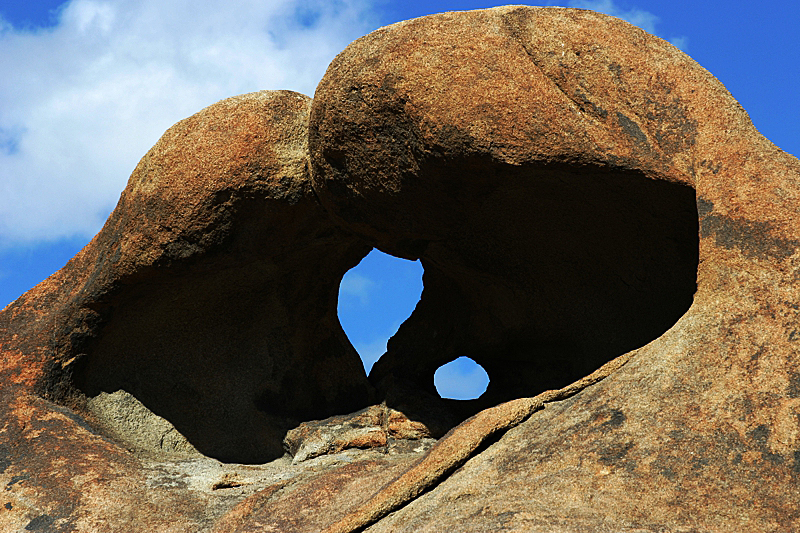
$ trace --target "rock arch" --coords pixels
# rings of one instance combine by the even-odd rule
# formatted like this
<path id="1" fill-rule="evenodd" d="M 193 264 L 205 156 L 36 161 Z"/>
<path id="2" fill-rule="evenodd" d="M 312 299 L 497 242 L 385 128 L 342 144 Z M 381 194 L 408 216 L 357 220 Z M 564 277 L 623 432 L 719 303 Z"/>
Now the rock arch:
<path id="1" fill-rule="evenodd" d="M 539 197 L 560 199 L 578 214 L 591 213 L 583 225 L 560 211 L 552 219 L 552 247 L 576 253 L 586 267 L 580 274 L 603 284 L 625 281 L 619 294 L 636 291 L 629 282 L 641 276 L 601 260 L 590 268 L 592 243 L 605 243 L 635 265 L 640 244 L 614 241 L 626 232 L 624 221 L 648 228 L 646 220 L 656 213 L 636 203 L 643 195 L 664 208 L 650 235 L 656 246 L 674 246 L 675 253 L 649 256 L 673 280 L 640 285 L 653 295 L 642 300 L 641 314 L 633 312 L 616 349 L 598 344 L 609 356 L 642 332 L 638 342 L 647 342 L 621 370 L 572 398 L 549 406 L 463 467 L 432 492 L 374 525 L 375 531 L 421 531 L 434 510 L 448 508 L 448 522 L 466 531 L 544 528 L 600 530 L 612 523 L 621 529 L 651 522 L 672 528 L 745 529 L 729 512 L 735 507 L 755 523 L 796 524 L 797 498 L 785 496 L 797 486 L 798 440 L 796 412 L 797 277 L 800 235 L 797 233 L 800 163 L 760 136 L 741 107 L 713 76 L 673 46 L 613 18 L 582 10 L 508 7 L 411 20 L 371 33 L 339 54 L 320 83 L 312 109 L 310 147 L 315 191 L 339 222 L 392 253 L 422 259 L 428 281 L 419 309 L 369 376 L 387 398 L 406 398 L 405 384 L 426 391 L 427 377 L 399 364 L 403 357 L 418 357 L 411 348 L 418 337 L 444 350 L 448 334 L 464 340 L 465 351 L 491 345 L 480 338 L 515 301 L 531 295 L 525 314 L 556 328 L 575 319 L 603 337 L 619 318 L 599 316 L 610 300 L 598 297 L 598 316 L 591 316 L 578 304 L 559 314 L 537 314 L 545 303 L 535 277 L 553 268 L 554 285 L 568 293 L 564 284 L 575 265 L 542 261 L 537 237 L 515 229 L 514 221 L 528 221 L 541 228 Z M 458 295 L 451 312 L 486 318 L 460 331 L 442 306 L 450 294 Z M 525 372 L 539 337 L 534 329 L 518 358 L 527 384 L 537 371 Z M 764 502 L 761 512 L 746 511 L 730 487 L 740 487 L 754 501 Z M 471 354 L 496 380 L 492 359 L 509 353 Z M 501 282 L 494 277 L 497 262 L 520 267 Z M 345 530 L 368 515 L 355 512 L 329 531 Z M 658 318 L 643 302 L 649 299 L 673 310 Z M 682 518 L 690 508 L 704 516 L 702 525 Z M 603 227 L 620 228 L 595 241 L 590 233 Z M 554 349 L 556 367 L 560 354 L 581 352 L 563 344 Z M 390 486 L 375 499 L 382 506 L 395 495 Z M 494 287 L 492 305 L 481 299 L 481 287 Z M 409 470 L 406 480 L 422 480 L 427 472 Z M 601 199 L 616 207 L 606 214 L 594 203 Z M 477 494 L 474 483 L 503 490 Z M 770 479 L 769 486 L 752 487 L 749 479 Z M 521 252 L 517 236 L 528 240 Z"/>
<path id="2" fill-rule="evenodd" d="M 287 430 L 306 420 L 357 410 L 369 404 L 372 393 L 357 354 L 340 328 L 336 313 L 337 287 L 343 274 L 369 252 L 370 246 L 334 226 L 311 192 L 306 161 L 306 127 L 311 99 L 297 93 L 265 91 L 226 99 L 172 126 L 140 162 L 103 230 L 65 268 L 6 309 L 7 331 L 23 331 L 25 342 L 38 346 L 38 358 L 19 349 L 28 372 L 38 372 L 37 388 L 45 397 L 82 408 L 83 398 L 123 391 L 172 424 L 201 454 L 234 463 L 262 463 L 283 455 L 282 440 Z M 118 419 L 131 416 L 88 404 L 97 425 L 119 435 Z M 126 421 L 145 434 L 153 418 Z M 54 304 L 41 310 L 35 302 L 43 291 Z M 161 444 L 157 441 L 144 446 L 157 453 Z"/>
<path id="3" fill-rule="evenodd" d="M 560 384 L 629 349 L 626 363 L 602 381 L 551 404 L 489 446 L 448 479 L 413 502 L 372 526 L 378 531 L 530 529 L 531 523 L 594 530 L 638 528 L 750 531 L 754 525 L 798 523 L 798 315 L 800 163 L 759 135 L 740 106 L 713 76 L 669 44 L 611 17 L 580 10 L 514 7 L 444 14 L 393 25 L 356 41 L 334 61 L 311 101 L 294 93 L 256 93 L 221 102 L 171 129 L 138 166 L 118 206 L 99 235 L 66 266 L 0 312 L 0 416 L 0 471 L 9 500 L 0 519 L 18 529 L 46 523 L 92 530 L 129 530 L 132 513 L 142 530 L 209 530 L 209 491 L 237 486 L 226 477 L 204 492 L 153 482 L 154 471 L 122 444 L 99 434 L 79 395 L 129 386 L 154 413 L 171 416 L 201 451 L 229 460 L 260 461 L 281 453 L 278 435 L 295 421 L 387 402 L 359 413 L 360 419 L 424 435 L 424 429 L 398 414 L 398 409 L 426 421 L 435 434 L 492 403 Z M 426 270 L 423 299 L 367 379 L 336 321 L 335 297 L 340 277 L 374 246 L 403 258 L 421 258 Z M 363 496 L 363 482 L 377 491 L 408 464 L 373 458 L 290 483 L 282 479 L 247 499 L 215 528 L 218 532 L 266 526 L 321 530 Z M 437 362 L 464 354 L 481 363 L 497 385 L 479 401 L 449 403 L 436 397 L 431 378 Z M 354 429 L 355 440 L 386 437 Z M 477 424 L 491 429 L 491 413 Z"/>
<path id="4" fill-rule="evenodd" d="M 426 285 L 419 307 L 390 343 L 388 352 L 375 366 L 369 378 L 392 401 L 403 403 L 397 396 L 435 395 L 431 376 L 438 366 L 462 354 L 471 357 L 489 371 L 492 385 L 481 402 L 473 402 L 464 415 L 506 400 L 566 386 L 614 357 L 649 343 L 670 328 L 690 307 L 696 287 L 699 238 L 692 155 L 698 141 L 698 121 L 691 111 L 694 96 L 679 81 L 695 64 L 666 43 L 648 40 L 640 55 L 654 58 L 654 67 L 642 73 L 627 67 L 613 18 L 599 22 L 586 13 L 567 11 L 544 28 L 536 25 L 537 11 L 521 8 L 411 20 L 357 40 L 335 60 L 318 89 L 312 112 L 310 138 L 315 192 L 338 220 L 387 252 L 423 261 Z M 570 23 L 586 29 L 564 39 Z M 453 47 L 454 40 L 476 43 L 468 48 Z M 636 103 L 620 96 L 637 93 Z"/>

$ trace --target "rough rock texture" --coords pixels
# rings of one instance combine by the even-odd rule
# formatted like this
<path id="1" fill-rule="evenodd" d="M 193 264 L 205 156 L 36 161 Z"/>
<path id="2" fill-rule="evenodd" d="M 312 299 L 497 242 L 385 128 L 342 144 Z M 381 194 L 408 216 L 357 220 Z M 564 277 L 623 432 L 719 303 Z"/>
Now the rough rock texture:
<path id="1" fill-rule="evenodd" d="M 336 307 L 339 280 L 370 250 L 361 240 L 336 228 L 315 199 L 308 176 L 306 127 L 311 99 L 292 92 L 259 92 L 222 101 L 173 126 L 140 162 L 103 230 L 63 268 L 0 313 L 0 392 L 3 426 L 0 430 L 0 475 L 5 488 L 0 530 L 114 531 L 197 531 L 212 517 L 208 493 L 176 490 L 180 485 L 148 485 L 143 463 L 112 439 L 139 427 L 139 439 L 117 439 L 127 447 L 168 458 L 176 446 L 172 426 L 205 456 L 235 463 L 263 463 L 282 456 L 285 431 L 306 420 L 366 407 L 372 393 L 360 361 L 337 322 Z M 136 401 L 107 401 L 107 394 L 119 398 L 120 391 Z"/>
<path id="2" fill-rule="evenodd" d="M 427 17 L 384 28 L 355 42 L 333 62 L 314 97 L 310 133 L 314 187 L 324 204 L 346 225 L 387 251 L 423 261 L 425 287 L 421 301 L 370 375 L 391 406 L 416 390 L 431 393 L 433 370 L 445 361 L 466 354 L 484 366 L 492 380 L 484 402 L 538 392 L 628 350 L 643 346 L 629 363 L 602 382 L 566 400 L 549 405 L 474 458 L 443 483 L 367 530 L 371 532 L 472 531 L 788 531 L 800 527 L 800 290 L 800 162 L 759 135 L 740 106 L 712 75 L 667 43 L 621 21 L 587 11 L 510 7 Z"/>
<path id="3" fill-rule="evenodd" d="M 386 27 L 353 43 L 332 64 L 313 101 L 291 92 L 254 93 L 221 102 L 174 126 L 141 161 L 104 229 L 65 267 L 0 312 L 0 484 L 0 530 L 67 532 L 335 531 L 748 532 L 800 530 L 800 162 L 759 135 L 740 106 L 713 76 L 669 44 L 612 17 L 577 9 L 512 7 L 443 14 Z M 373 246 L 403 257 L 421 259 L 425 268 L 423 298 L 367 378 L 336 317 L 336 296 L 341 276 Z M 489 372 L 491 387 L 477 401 L 442 401 L 432 384 L 435 368 L 465 354 Z M 475 413 L 422 456 L 430 440 Z"/>
<path id="4" fill-rule="evenodd" d="M 86 410 L 98 427 L 105 433 L 128 449 L 140 453 L 156 453 L 160 455 L 172 455 L 189 457 L 201 455 L 175 427 L 172 423 L 149 410 L 134 396 L 121 388 L 113 393 L 102 392 L 86 401 Z"/>
<path id="5" fill-rule="evenodd" d="M 518 398 L 482 411 L 457 426 L 443 438 L 423 457 L 374 496 L 333 524 L 325 528 L 322 533 L 349 533 L 362 530 L 434 487 L 469 459 L 491 439 L 516 426 L 549 403 L 568 398 L 606 378 L 625 364 L 635 355 L 634 351 L 616 358 L 591 374 L 559 390 L 546 391 L 532 398 Z"/>
<path id="6" fill-rule="evenodd" d="M 433 441 L 429 429 L 420 422 L 411 420 L 401 412 L 382 405 L 374 405 L 356 413 L 331 417 L 325 420 L 304 422 L 297 427 L 288 431 L 283 446 L 296 463 L 327 454 L 334 454 L 346 449 L 355 448 L 365 449 L 374 448 L 382 448 L 387 451 L 401 449 L 425 451 Z"/>
<path id="7" fill-rule="evenodd" d="M 402 457 L 397 459 L 389 458 L 379 458 L 365 459 L 348 464 L 340 465 L 285 489 L 285 484 L 273 485 L 245 500 L 219 521 L 212 533 L 251 533 L 276 532 L 319 533 L 322 529 L 374 495 L 383 485 L 409 468 L 414 458 Z"/>

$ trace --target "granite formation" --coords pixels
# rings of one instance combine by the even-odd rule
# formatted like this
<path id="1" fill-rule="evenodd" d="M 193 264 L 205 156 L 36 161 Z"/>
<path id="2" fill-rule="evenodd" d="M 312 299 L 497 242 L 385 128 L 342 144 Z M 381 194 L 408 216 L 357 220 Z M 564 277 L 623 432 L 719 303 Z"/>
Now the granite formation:
<path id="1" fill-rule="evenodd" d="M 212 466 L 220 463 L 264 463 L 282 457 L 285 432 L 303 421 L 353 411 L 370 403 L 372 392 L 358 356 L 339 325 L 336 310 L 339 280 L 371 249 L 362 240 L 337 228 L 319 205 L 309 184 L 306 129 L 311 99 L 297 93 L 265 91 L 226 99 L 173 126 L 141 160 L 103 230 L 67 265 L 4 309 L 0 317 L 2 432 L 0 436 L 0 470 L 6 490 L 0 530 L 105 531 L 200 531 L 213 516 L 207 509 L 219 498 L 210 479 L 202 491 L 180 490 L 187 482 L 163 483 L 153 481 L 148 461 L 198 460 Z"/>
<path id="2" fill-rule="evenodd" d="M 697 65 L 663 41 L 607 18 L 581 14 L 539 17 L 526 8 L 421 18 L 380 30 L 354 43 L 334 61 L 318 88 L 312 110 L 310 137 L 316 193 L 337 219 L 385 251 L 422 262 L 425 269 L 424 293 L 411 318 L 403 326 L 369 376 L 389 397 L 435 395 L 432 376 L 440 365 L 465 354 L 484 367 L 491 379 L 486 395 L 472 406 L 473 412 L 503 401 L 563 387 L 617 356 L 648 343 L 670 328 L 690 307 L 695 292 L 698 260 L 698 220 L 688 148 L 695 146 L 699 117 L 692 115 L 680 92 L 694 90 L 685 80 Z"/>
<path id="3" fill-rule="evenodd" d="M 386 27 L 351 44 L 332 64 L 316 93 L 311 116 L 310 143 L 315 191 L 339 222 L 389 252 L 423 261 L 425 288 L 419 305 L 395 336 L 369 377 L 390 402 L 414 389 L 432 395 L 431 377 L 438 363 L 467 354 L 487 369 L 492 384 L 478 406 L 559 386 L 624 352 L 640 348 L 627 364 L 602 381 L 565 400 L 550 403 L 465 464 L 448 479 L 366 530 L 371 532 L 476 531 L 788 531 L 800 527 L 800 332 L 800 162 L 759 135 L 742 108 L 714 77 L 673 46 L 617 19 L 586 11 L 515 7 L 431 16 Z"/>
<path id="4" fill-rule="evenodd" d="M 291 92 L 260 92 L 223 101 L 172 127 L 140 163 L 104 229 L 69 264 L 0 312 L 0 479 L 6 488 L 0 520 L 2 531 L 350 532 L 537 531 L 785 532 L 800 528 L 800 164 L 758 133 L 741 107 L 713 76 L 671 45 L 613 17 L 576 9 L 513 7 L 436 15 L 388 26 L 354 42 L 332 62 L 313 100 Z M 402 257 L 423 261 L 424 295 L 367 378 L 335 315 L 339 281 L 373 246 Z M 490 388 L 477 401 L 442 400 L 433 386 L 433 372 L 441 365 L 466 354 L 489 372 Z"/>

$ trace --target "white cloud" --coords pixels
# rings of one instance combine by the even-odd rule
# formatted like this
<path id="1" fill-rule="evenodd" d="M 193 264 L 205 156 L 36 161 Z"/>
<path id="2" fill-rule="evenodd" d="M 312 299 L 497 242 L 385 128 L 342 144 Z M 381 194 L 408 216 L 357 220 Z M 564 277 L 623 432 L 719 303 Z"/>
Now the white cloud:
<path id="1" fill-rule="evenodd" d="M 369 305 L 371 292 L 378 287 L 377 283 L 369 278 L 350 269 L 345 275 L 340 283 L 340 302 L 344 305 L 349 305 L 350 302 L 341 297 L 346 296 L 357 299 L 361 307 L 365 307 Z"/>
<path id="2" fill-rule="evenodd" d="M 657 16 L 641 9 L 633 8 L 628 10 L 624 10 L 615 5 L 613 0 L 573 0 L 569 2 L 570 7 L 588 9 L 618 17 L 631 23 L 651 33 L 655 33 L 655 26 L 658 20 Z"/>
<path id="3" fill-rule="evenodd" d="M 688 47 L 688 37 L 684 36 L 674 37 L 669 39 L 670 43 L 677 48 L 685 52 L 687 51 Z"/>
<path id="4" fill-rule="evenodd" d="M 223 98 L 262 89 L 291 89 L 310 95 L 333 57 L 350 42 L 375 26 L 369 0 L 247 0 L 236 2 L 209 0 L 200 4 L 186 0 L 71 0 L 61 10 L 58 25 L 47 29 L 19 30 L 0 19 L 0 152 L 0 246 L 78 235 L 89 237 L 96 232 L 115 203 L 136 163 L 170 125 Z"/>
<path id="5" fill-rule="evenodd" d="M 614 0 L 570 0 L 567 6 L 576 8 L 587 9 L 607 14 L 624 20 L 639 27 L 648 32 L 655 35 L 659 35 L 656 26 L 659 21 L 659 17 L 654 14 L 644 10 L 636 8 L 625 9 L 621 8 L 615 4 Z M 688 44 L 688 38 L 684 36 L 670 38 L 669 40 L 673 45 L 682 50 L 686 51 Z"/>

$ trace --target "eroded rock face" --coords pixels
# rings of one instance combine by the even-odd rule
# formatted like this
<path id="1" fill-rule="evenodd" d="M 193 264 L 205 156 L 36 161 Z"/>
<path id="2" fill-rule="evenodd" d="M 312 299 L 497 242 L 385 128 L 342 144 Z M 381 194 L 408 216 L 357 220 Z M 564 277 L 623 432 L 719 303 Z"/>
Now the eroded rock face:
<path id="1" fill-rule="evenodd" d="M 371 393 L 361 362 L 340 327 L 335 313 L 339 279 L 371 249 L 362 240 L 336 228 L 315 199 L 308 176 L 306 127 L 311 99 L 295 93 L 264 91 L 222 101 L 173 126 L 139 163 L 109 220 L 99 234 L 62 269 L 3 310 L 0 320 L 4 422 L 1 464 L 8 502 L 4 525 L 48 522 L 53 528 L 82 523 L 78 530 L 93 531 L 89 524 L 106 524 L 114 531 L 130 530 L 132 509 L 148 505 L 157 510 L 134 521 L 143 530 L 166 530 L 164 524 L 196 532 L 209 504 L 202 496 L 154 488 L 150 495 L 141 464 L 123 446 L 153 454 L 197 451 L 208 457 L 236 463 L 262 463 L 283 456 L 282 441 L 287 430 L 305 420 L 356 410 L 368 405 Z"/>
<path id="2" fill-rule="evenodd" d="M 797 386 L 800 256 L 800 162 L 759 135 L 740 106 L 716 79 L 671 45 L 617 19 L 581 10 L 512 7 L 426 17 L 384 28 L 351 44 L 332 64 L 314 96 L 310 134 L 315 190 L 336 218 L 386 251 L 423 261 L 425 289 L 420 303 L 369 376 L 393 406 L 419 391 L 431 393 L 435 366 L 464 354 L 486 367 L 492 383 L 478 405 L 554 387 L 621 353 L 644 345 L 624 368 L 572 398 L 549 405 L 433 489 L 367 531 L 440 531 L 457 525 L 459 531 L 592 531 L 619 530 L 778 531 L 796 528 L 800 520 L 800 406 Z"/>
<path id="3" fill-rule="evenodd" d="M 700 116 L 692 111 L 694 85 L 684 81 L 704 76 L 695 63 L 666 43 L 612 19 L 573 12 L 510 9 L 418 19 L 382 29 L 354 43 L 334 61 L 318 89 L 312 112 L 311 140 L 315 188 L 324 204 L 344 222 L 388 252 L 421 260 L 425 268 L 425 287 L 421 302 L 372 371 L 371 380 L 389 393 L 400 384 L 433 394 L 433 372 L 458 356 L 468 356 L 484 367 L 492 378 L 487 392 L 473 409 L 563 386 L 587 374 L 614 357 L 650 342 L 672 326 L 689 308 L 696 288 L 698 227 L 692 159 L 687 152 L 698 143 Z M 641 46 L 634 63 L 626 55 L 632 45 Z"/>
<path id="4" fill-rule="evenodd" d="M 139 164 L 105 228 L 76 258 L 0 313 L 0 479 L 6 488 L 0 529 L 71 531 L 373 531 L 788 531 L 800 527 L 800 325 L 800 163 L 758 134 L 739 105 L 716 79 L 671 45 L 617 19 L 582 10 L 511 7 L 427 17 L 384 28 L 352 44 L 334 61 L 311 101 L 294 93 L 254 93 L 221 102 L 174 126 Z M 421 259 L 425 269 L 423 298 L 367 379 L 336 318 L 336 296 L 341 276 L 374 246 L 403 257 Z M 483 397 L 469 402 L 443 401 L 434 391 L 435 368 L 463 354 L 484 365 L 492 381 Z M 499 402 L 560 387 L 589 373 L 620 354 L 606 375 L 544 402 L 504 404 L 449 433 L 423 461 L 419 452 L 460 419 Z M 393 491 L 404 478 L 412 501 L 379 518 L 358 522 L 358 507 Z M 478 453 L 456 470 L 447 458 L 468 444 Z M 284 435 L 289 455 L 266 465 L 223 464 L 217 461 L 262 462 L 280 455 Z"/>

